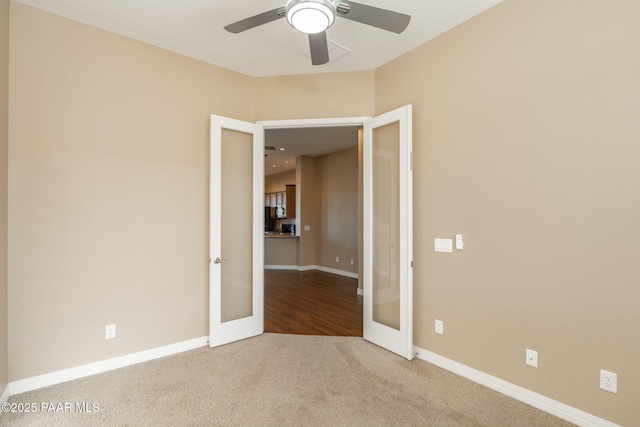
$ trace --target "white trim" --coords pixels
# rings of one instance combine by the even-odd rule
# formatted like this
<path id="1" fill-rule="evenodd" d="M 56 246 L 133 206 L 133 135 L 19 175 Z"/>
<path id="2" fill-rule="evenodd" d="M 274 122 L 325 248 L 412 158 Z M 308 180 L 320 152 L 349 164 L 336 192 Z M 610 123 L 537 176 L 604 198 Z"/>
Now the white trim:
<path id="1" fill-rule="evenodd" d="M 304 127 L 321 127 L 344 126 L 362 126 L 365 120 L 369 119 L 370 115 L 366 117 L 352 117 L 330 118 L 301 119 L 287 120 L 275 120 L 257 121 L 256 123 L 261 125 L 266 129 L 278 129 Z"/>
<path id="2" fill-rule="evenodd" d="M 338 275 L 351 278 L 358 279 L 359 276 L 358 273 L 345 271 L 322 266 L 314 265 L 303 266 L 291 265 L 264 265 L 264 269 L 269 270 L 285 270 L 304 271 L 317 270 Z"/>
<path id="3" fill-rule="evenodd" d="M 327 267 L 321 266 L 316 265 L 315 268 L 317 270 L 342 276 L 351 278 L 358 279 L 358 273 L 345 271 L 331 268 Z"/>
<path id="4" fill-rule="evenodd" d="M 513 398 L 543 411 L 580 426 L 589 427 L 621 427 L 613 423 L 539 394 L 495 377 L 416 346 L 413 347 L 418 358 L 491 389 Z"/>
<path id="5" fill-rule="evenodd" d="M 209 336 L 202 337 L 160 347 L 131 354 L 54 372 L 9 383 L 7 388 L 11 395 L 22 393 L 65 382 L 93 375 L 152 360 L 206 346 L 207 347 Z"/>
<path id="6" fill-rule="evenodd" d="M 264 267 L 265 270 L 289 270 L 302 271 L 300 266 L 294 265 L 269 265 L 265 264 Z"/>

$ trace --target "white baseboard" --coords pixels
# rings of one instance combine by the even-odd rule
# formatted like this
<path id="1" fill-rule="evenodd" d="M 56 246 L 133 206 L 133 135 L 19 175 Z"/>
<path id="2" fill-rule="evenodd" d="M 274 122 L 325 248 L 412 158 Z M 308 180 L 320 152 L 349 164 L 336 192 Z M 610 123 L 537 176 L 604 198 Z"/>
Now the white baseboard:
<path id="1" fill-rule="evenodd" d="M 208 345 L 209 336 L 203 337 L 181 342 L 102 361 L 71 368 L 12 382 L 8 385 L 7 390 L 9 395 L 14 395 L 73 380 L 136 364 L 195 349 Z"/>
<path id="2" fill-rule="evenodd" d="M 264 269 L 267 270 L 292 270 L 301 271 L 300 267 L 296 265 L 264 265 Z"/>
<path id="3" fill-rule="evenodd" d="M 317 270 L 342 276 L 351 278 L 358 279 L 358 273 L 345 271 L 331 268 L 322 266 L 317 266 L 316 264 L 315 269 Z"/>
<path id="4" fill-rule="evenodd" d="M 416 346 L 413 347 L 417 357 L 430 363 L 515 399 L 577 425 L 585 427 L 620 427 L 618 425 L 544 396 L 472 368 Z"/>
<path id="5" fill-rule="evenodd" d="M 287 270 L 304 271 L 317 270 L 342 276 L 357 279 L 358 277 L 358 273 L 351 272 L 315 265 L 300 266 L 294 265 L 264 265 L 264 269 L 269 270 Z"/>

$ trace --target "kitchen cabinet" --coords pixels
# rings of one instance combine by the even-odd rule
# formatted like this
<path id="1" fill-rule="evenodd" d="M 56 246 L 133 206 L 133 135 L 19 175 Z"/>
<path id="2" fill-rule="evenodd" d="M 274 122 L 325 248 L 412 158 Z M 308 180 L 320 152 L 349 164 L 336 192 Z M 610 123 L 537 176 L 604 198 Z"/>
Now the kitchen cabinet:
<path id="1" fill-rule="evenodd" d="M 273 207 L 286 204 L 285 197 L 285 192 L 275 192 L 273 193 L 266 193 L 265 196 L 265 206 L 268 207 Z"/>
<path id="2" fill-rule="evenodd" d="M 296 185 L 286 185 L 285 198 L 286 196 L 286 218 L 296 218 Z"/>
<path id="3" fill-rule="evenodd" d="M 285 217 L 289 219 L 296 218 L 296 185 L 286 185 L 286 190 L 281 192 L 265 193 L 265 207 L 274 207 L 283 205 L 286 206 L 286 210 Z"/>
<path id="4" fill-rule="evenodd" d="M 277 203 L 276 204 L 277 199 L 276 197 L 276 193 L 269 193 L 265 195 L 266 206 L 273 207 L 275 207 Z"/>

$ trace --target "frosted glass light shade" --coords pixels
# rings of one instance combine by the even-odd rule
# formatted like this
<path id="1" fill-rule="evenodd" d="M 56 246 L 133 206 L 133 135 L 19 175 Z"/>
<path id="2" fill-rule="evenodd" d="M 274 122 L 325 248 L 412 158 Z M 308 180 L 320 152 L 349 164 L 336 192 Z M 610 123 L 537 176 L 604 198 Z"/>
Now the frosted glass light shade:
<path id="1" fill-rule="evenodd" d="M 335 9 L 332 2 L 328 0 L 290 0 L 286 7 L 286 15 L 288 23 L 299 31 L 308 34 L 320 33 L 328 28 L 333 24 L 335 16 Z"/>

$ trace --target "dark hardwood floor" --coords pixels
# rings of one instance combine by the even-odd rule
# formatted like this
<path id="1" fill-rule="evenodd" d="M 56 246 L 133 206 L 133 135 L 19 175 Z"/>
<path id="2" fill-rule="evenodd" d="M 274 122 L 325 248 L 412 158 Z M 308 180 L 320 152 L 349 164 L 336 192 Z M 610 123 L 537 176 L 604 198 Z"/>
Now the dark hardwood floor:
<path id="1" fill-rule="evenodd" d="M 344 336 L 363 336 L 363 297 L 357 295 L 357 279 L 354 279 L 315 270 L 302 272 L 277 270 L 264 270 L 265 303 L 264 301 L 264 332 L 313 335 Z"/>

